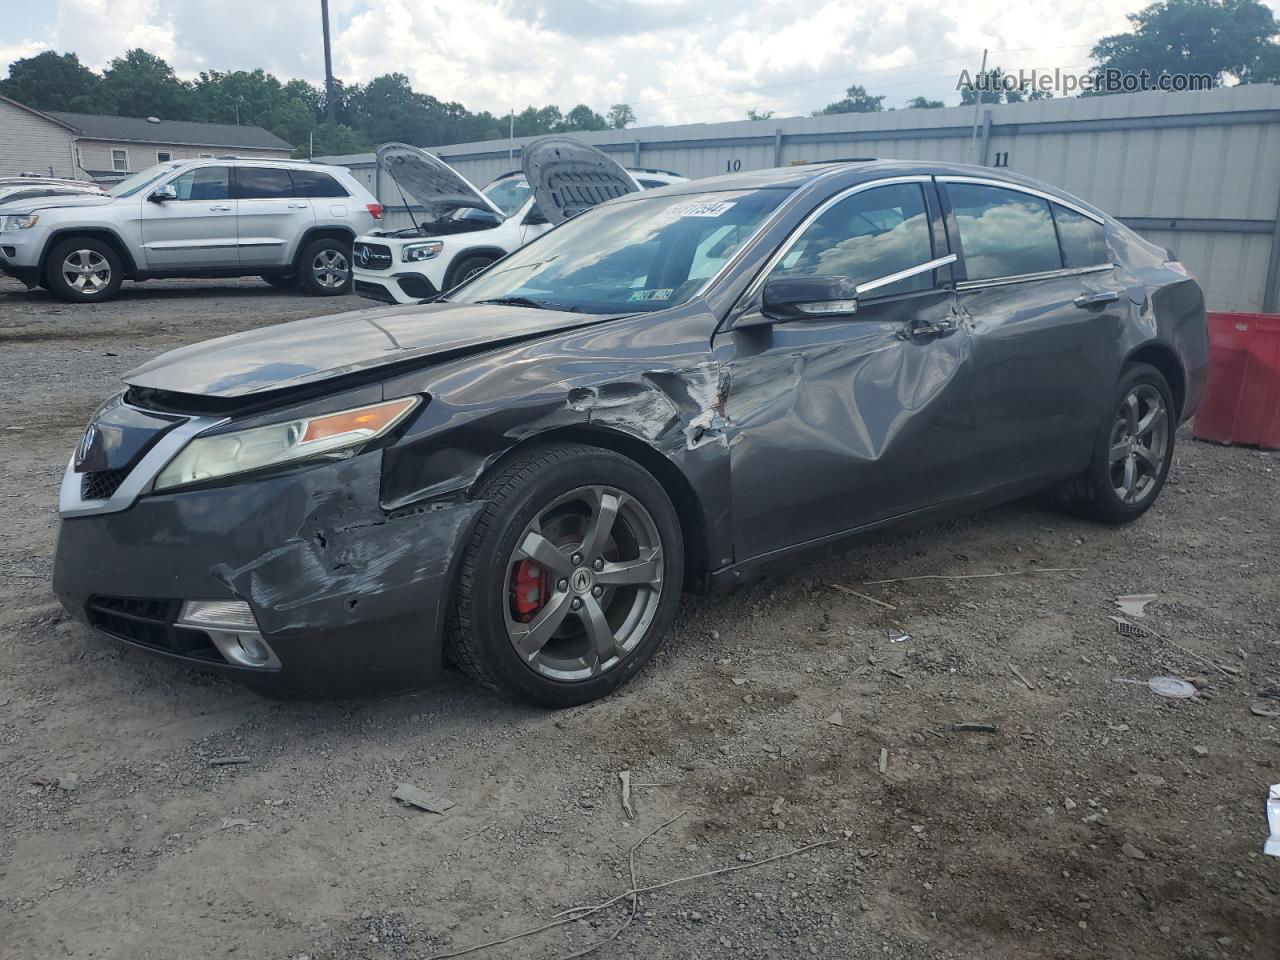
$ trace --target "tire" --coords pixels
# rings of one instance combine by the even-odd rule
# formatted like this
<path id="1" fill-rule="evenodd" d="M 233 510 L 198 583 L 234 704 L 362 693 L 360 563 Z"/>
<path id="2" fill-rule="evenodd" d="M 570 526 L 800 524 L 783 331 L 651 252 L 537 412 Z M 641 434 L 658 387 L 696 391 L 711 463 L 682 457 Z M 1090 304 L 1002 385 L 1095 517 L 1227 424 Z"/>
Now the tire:
<path id="1" fill-rule="evenodd" d="M 123 280 L 123 262 L 117 251 L 105 241 L 90 237 L 74 237 L 57 243 L 49 253 L 45 267 L 45 283 L 50 292 L 61 299 L 76 303 L 95 303 L 111 299 L 119 290 Z"/>
<path id="2" fill-rule="evenodd" d="M 452 289 L 497 261 L 494 257 L 482 254 L 468 255 L 451 266 L 445 286 L 445 291 Z"/>
<path id="3" fill-rule="evenodd" d="M 462 558 L 447 643 L 449 658 L 472 678 L 489 687 L 540 706 L 562 709 L 606 696 L 641 670 L 663 641 L 677 613 L 684 570 L 683 542 L 676 512 L 661 485 L 636 463 L 615 452 L 578 443 L 540 447 L 516 458 L 481 484 L 475 498 L 488 501 Z M 612 509 L 613 518 L 607 526 L 591 522 L 602 513 L 583 509 L 603 503 Z M 600 551 L 581 549 L 594 539 Z M 545 537 L 531 540 L 534 525 Z M 550 562 L 540 565 L 532 559 L 533 553 Z"/>
<path id="4" fill-rule="evenodd" d="M 1098 428 L 1090 468 L 1074 483 L 1070 498 L 1083 513 L 1101 522 L 1118 525 L 1133 521 L 1150 509 L 1162 490 L 1172 461 L 1177 423 L 1172 393 L 1163 374 L 1151 365 L 1134 363 L 1125 367 L 1115 389 L 1109 411 Z M 1131 442 L 1134 423 L 1138 426 L 1137 442 Z"/>
<path id="5" fill-rule="evenodd" d="M 336 296 L 350 293 L 352 286 L 352 241 L 332 238 L 321 238 L 308 243 L 299 255 L 297 281 L 304 291 L 317 296 Z"/>
<path id="6" fill-rule="evenodd" d="M 262 274 L 261 279 L 270 285 L 276 288 L 291 288 L 297 286 L 298 282 L 297 278 L 293 275 L 271 274 Z"/>

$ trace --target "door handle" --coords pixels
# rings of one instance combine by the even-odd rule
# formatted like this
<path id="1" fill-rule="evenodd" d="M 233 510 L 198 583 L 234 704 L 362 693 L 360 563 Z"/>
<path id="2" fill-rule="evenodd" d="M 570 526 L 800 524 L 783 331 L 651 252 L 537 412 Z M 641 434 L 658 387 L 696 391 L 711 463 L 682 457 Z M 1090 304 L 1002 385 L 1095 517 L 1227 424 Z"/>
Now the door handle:
<path id="1" fill-rule="evenodd" d="M 910 325 L 907 332 L 909 338 L 936 338 L 943 337 L 955 332 L 958 328 L 958 324 L 954 317 L 930 322 L 917 322 Z"/>
<path id="2" fill-rule="evenodd" d="M 212 205 L 208 208 L 212 211 L 220 211 L 222 212 L 229 211 L 232 209 L 230 205 Z"/>
<path id="3" fill-rule="evenodd" d="M 307 209 L 307 204 L 303 203 L 289 203 L 287 208 L 294 209 Z"/>
<path id="4" fill-rule="evenodd" d="M 1119 291 L 1105 291 L 1104 292 L 1083 294 L 1077 297 L 1073 300 L 1073 304 L 1077 307 L 1086 309 L 1092 307 L 1099 306 L 1118 301 L 1120 297 Z"/>

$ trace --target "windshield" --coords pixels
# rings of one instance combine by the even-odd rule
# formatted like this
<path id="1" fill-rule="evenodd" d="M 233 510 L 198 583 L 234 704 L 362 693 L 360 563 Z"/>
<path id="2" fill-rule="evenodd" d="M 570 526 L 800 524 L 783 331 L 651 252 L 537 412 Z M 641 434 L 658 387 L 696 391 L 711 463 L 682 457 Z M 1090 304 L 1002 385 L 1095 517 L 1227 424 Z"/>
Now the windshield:
<path id="1" fill-rule="evenodd" d="M 108 191 L 109 195 L 115 197 L 128 197 L 135 194 L 153 182 L 175 169 L 175 164 L 156 164 L 129 177 L 117 184 Z"/>
<path id="2" fill-rule="evenodd" d="M 491 183 L 480 192 L 501 211 L 504 217 L 510 217 L 521 207 L 531 194 L 531 189 L 524 178 L 509 177 Z M 453 220 L 494 220 L 494 213 L 486 208 L 461 208 L 450 214 Z"/>
<path id="3" fill-rule="evenodd" d="M 502 260 L 499 264 L 448 298 L 456 303 L 519 299 L 525 305 L 599 313 L 635 313 L 664 309 L 687 301 L 723 266 L 789 191 L 768 188 L 748 191 L 733 191 L 636 199 L 599 207 L 580 215 Z"/>

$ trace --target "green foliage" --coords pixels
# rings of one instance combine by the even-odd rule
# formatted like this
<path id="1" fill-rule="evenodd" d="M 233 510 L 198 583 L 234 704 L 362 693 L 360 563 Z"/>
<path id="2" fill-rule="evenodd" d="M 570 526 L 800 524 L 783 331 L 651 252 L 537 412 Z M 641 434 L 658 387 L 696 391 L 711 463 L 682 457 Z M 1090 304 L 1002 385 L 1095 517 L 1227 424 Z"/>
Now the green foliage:
<path id="1" fill-rule="evenodd" d="M 871 97 L 863 87 L 857 84 L 847 88 L 845 98 L 827 105 L 820 110 L 814 112 L 814 116 L 851 113 L 879 112 L 884 109 L 883 105 L 884 95 Z"/>
<path id="2" fill-rule="evenodd" d="M 627 103 L 613 104 L 606 115 L 606 120 L 609 126 L 616 129 L 622 129 L 635 122 L 636 118 L 634 111 Z"/>
<path id="3" fill-rule="evenodd" d="M 917 96 L 908 101 L 906 105 L 908 109 L 928 109 L 943 108 L 945 105 L 943 101 L 937 100 L 931 100 L 923 96 Z"/>
<path id="4" fill-rule="evenodd" d="M 59 111 L 86 112 L 110 112 L 112 105 L 106 100 L 100 76 L 82 65 L 74 53 L 59 54 L 53 51 L 46 51 L 31 57 L 17 60 L 9 65 L 9 78 L 0 81 L 0 94 L 37 109 Z"/>
<path id="5" fill-rule="evenodd" d="M 747 120 L 766 120 L 774 117 L 776 111 L 770 110 L 758 110 L 752 108 L 747 110 Z"/>
<path id="6" fill-rule="evenodd" d="M 192 87 L 178 78 L 169 63 L 139 47 L 126 52 L 125 56 L 114 59 L 102 75 L 102 87 L 106 100 L 117 108 L 113 112 L 136 116 L 154 116 L 162 118 L 185 118 L 190 116 L 193 104 Z"/>
<path id="7" fill-rule="evenodd" d="M 1280 81 L 1280 28 L 1270 8 L 1257 0 L 1162 0 L 1126 17 L 1133 26 L 1132 32 L 1103 37 L 1090 52 L 1102 69 L 1111 68 L 1130 73 L 1146 72 L 1153 78 L 1167 73 L 1208 74 L 1219 84 L 1229 78 L 1241 83 Z"/>

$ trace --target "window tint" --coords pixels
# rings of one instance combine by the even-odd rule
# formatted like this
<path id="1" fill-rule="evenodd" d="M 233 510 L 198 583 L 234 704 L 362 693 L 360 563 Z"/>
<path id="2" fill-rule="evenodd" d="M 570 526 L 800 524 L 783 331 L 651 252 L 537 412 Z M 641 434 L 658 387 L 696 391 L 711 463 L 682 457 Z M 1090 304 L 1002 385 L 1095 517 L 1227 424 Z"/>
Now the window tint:
<path id="1" fill-rule="evenodd" d="M 229 168 L 224 166 L 199 167 L 188 171 L 169 182 L 176 189 L 178 200 L 224 200 L 229 198 Z"/>
<path id="2" fill-rule="evenodd" d="M 818 217 L 804 232 L 771 273 L 772 277 L 812 276 L 845 276 L 857 284 L 875 280 L 933 259 L 931 236 L 921 185 L 910 183 L 877 187 L 857 193 L 837 203 Z M 930 288 L 933 284 L 932 272 L 915 276 L 875 291 L 875 297 Z"/>
<path id="3" fill-rule="evenodd" d="M 293 196 L 293 187 L 288 169 L 263 167 L 238 167 L 235 174 L 236 192 L 236 199 L 261 199 L 288 198 Z"/>
<path id="4" fill-rule="evenodd" d="M 1075 211 L 1055 203 L 1052 208 L 1065 265 L 1069 268 L 1094 266 L 1110 263 L 1112 259 L 1106 244 L 1105 229 L 1103 225 Z"/>
<path id="5" fill-rule="evenodd" d="M 349 194 L 334 177 L 318 171 L 297 169 L 289 170 L 293 184 L 294 196 L 316 198 L 348 197 Z"/>
<path id="6" fill-rule="evenodd" d="M 1012 190 L 975 184 L 951 183 L 947 187 L 954 209 L 964 255 L 968 279 L 975 280 L 1015 276 L 1061 269 L 1062 265 L 1048 200 Z"/>

